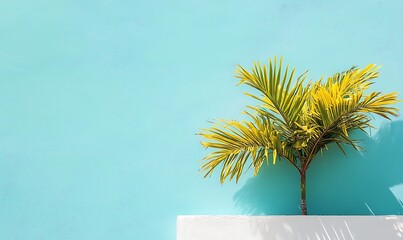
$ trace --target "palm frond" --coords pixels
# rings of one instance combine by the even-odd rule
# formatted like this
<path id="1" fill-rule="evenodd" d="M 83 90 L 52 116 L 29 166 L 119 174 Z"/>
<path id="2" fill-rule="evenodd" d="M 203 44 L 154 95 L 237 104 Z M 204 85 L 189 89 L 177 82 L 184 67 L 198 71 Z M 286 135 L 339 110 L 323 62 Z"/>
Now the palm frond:
<path id="1" fill-rule="evenodd" d="M 317 83 L 311 92 L 313 100 L 308 107 L 315 113 L 312 119 L 318 126 L 319 133 L 312 139 L 307 148 L 308 156 L 305 166 L 307 168 L 315 154 L 331 142 L 348 144 L 358 150 L 363 148 L 347 134 L 348 132 L 358 128 L 363 131 L 370 127 L 370 120 L 366 114 L 373 113 L 388 119 L 392 116 L 397 116 L 398 109 L 390 106 L 398 102 L 397 93 L 383 94 L 379 92 L 372 92 L 368 94 L 365 92 L 372 83 L 372 79 L 378 77 L 377 66 L 370 64 L 365 69 L 354 68 L 347 72 L 341 74 L 337 74 L 333 77 L 328 79 L 326 84 Z M 330 137 L 327 140 L 326 136 Z"/>
<path id="2" fill-rule="evenodd" d="M 207 140 L 201 143 L 204 147 L 216 150 L 204 158 L 205 162 L 201 168 L 205 173 L 205 177 L 209 176 L 218 165 L 222 164 L 222 169 L 219 181 L 224 182 L 228 176 L 231 180 L 235 177 L 237 182 L 243 171 L 248 158 L 252 160 L 252 164 L 255 170 L 256 175 L 265 159 L 268 160 L 270 153 L 273 157 L 280 137 L 270 121 L 266 119 L 257 117 L 250 115 L 254 121 L 244 121 L 240 122 L 231 120 L 231 121 L 222 120 L 218 122 L 210 129 L 202 129 L 200 135 Z"/>
<path id="3" fill-rule="evenodd" d="M 261 108 L 265 109 L 265 115 L 276 121 L 283 129 L 288 129 L 291 133 L 295 127 L 295 123 L 300 116 L 299 114 L 304 106 L 305 102 L 309 95 L 309 87 L 304 87 L 304 82 L 306 78 L 306 72 L 294 80 L 295 68 L 289 74 L 289 66 L 286 67 L 284 73 L 282 69 L 282 57 L 278 64 L 275 56 L 273 61 L 269 58 L 269 66 L 259 64 L 259 62 L 254 64 L 250 72 L 239 65 L 236 76 L 240 79 L 240 84 L 246 84 L 258 90 L 263 96 L 256 96 L 249 93 L 246 94 L 262 102 Z M 295 86 L 291 86 L 293 82 Z"/>

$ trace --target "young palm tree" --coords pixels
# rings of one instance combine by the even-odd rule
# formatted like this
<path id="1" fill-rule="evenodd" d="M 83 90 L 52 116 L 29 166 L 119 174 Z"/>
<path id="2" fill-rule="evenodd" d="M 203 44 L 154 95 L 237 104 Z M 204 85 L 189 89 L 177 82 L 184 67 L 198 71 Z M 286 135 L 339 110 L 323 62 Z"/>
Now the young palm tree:
<path id="1" fill-rule="evenodd" d="M 281 58 L 278 64 L 275 56 L 273 62 L 270 58 L 268 67 L 256 62 L 250 72 L 239 65 L 236 77 L 240 79 L 240 84 L 246 84 L 257 90 L 261 96 L 244 93 L 260 102 L 259 106 L 247 106 L 252 111 L 244 112 L 250 116 L 251 121 L 244 121 L 224 120 L 215 122 L 211 128 L 201 130 L 200 134 L 204 139 L 202 146 L 215 150 L 204 158 L 201 170 L 205 173 L 204 177 L 210 176 L 217 167 L 221 168 L 220 183 L 229 178 L 238 180 L 244 171 L 245 165 L 253 167 L 255 176 L 263 163 L 271 161 L 275 164 L 278 158 L 286 159 L 300 173 L 301 206 L 302 214 L 307 216 L 306 197 L 306 173 L 316 154 L 332 143 L 336 144 L 345 155 L 344 146 L 349 145 L 358 150 L 363 149 L 348 133 L 353 130 L 361 130 L 365 132 L 370 128 L 370 114 L 375 114 L 388 119 L 392 116 L 397 116 L 398 109 L 390 106 L 398 102 L 396 92 L 385 94 L 378 92 L 368 92 L 368 88 L 378 76 L 377 66 L 371 64 L 362 69 L 354 67 L 347 71 L 333 75 L 325 81 L 321 79 L 314 83 L 304 83 L 307 71 L 294 80 L 295 69 L 289 70 L 289 65 L 283 70 Z"/>

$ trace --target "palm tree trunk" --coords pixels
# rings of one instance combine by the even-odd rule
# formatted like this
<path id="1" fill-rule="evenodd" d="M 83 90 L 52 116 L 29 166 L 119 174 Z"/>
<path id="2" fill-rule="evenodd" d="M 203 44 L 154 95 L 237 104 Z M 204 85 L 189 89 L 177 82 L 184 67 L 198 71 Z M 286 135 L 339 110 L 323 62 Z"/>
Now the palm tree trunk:
<path id="1" fill-rule="evenodd" d="M 302 172 L 301 175 L 301 207 L 302 215 L 307 215 L 306 198 L 306 179 L 305 172 Z"/>

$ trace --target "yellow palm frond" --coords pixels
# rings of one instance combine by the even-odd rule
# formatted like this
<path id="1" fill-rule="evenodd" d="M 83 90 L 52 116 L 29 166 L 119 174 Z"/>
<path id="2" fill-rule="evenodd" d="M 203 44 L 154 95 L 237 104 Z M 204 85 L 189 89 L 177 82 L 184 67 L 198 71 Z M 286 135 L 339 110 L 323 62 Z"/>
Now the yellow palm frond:
<path id="1" fill-rule="evenodd" d="M 258 90 L 263 96 L 256 96 L 249 93 L 246 94 L 262 102 L 261 108 L 266 110 L 264 114 L 272 119 L 285 130 L 292 131 L 302 109 L 309 95 L 309 87 L 304 87 L 304 82 L 306 78 L 306 72 L 294 80 L 295 68 L 289 74 L 289 66 L 285 67 L 285 72 L 282 68 L 282 57 L 277 65 L 277 58 L 275 56 L 273 61 L 269 58 L 269 66 L 263 65 L 259 63 L 255 63 L 250 72 L 239 65 L 236 76 L 240 79 L 240 84 L 246 84 Z"/>
<path id="2" fill-rule="evenodd" d="M 237 182 L 244 170 L 244 167 L 248 159 L 252 159 L 250 166 L 253 166 L 255 175 L 259 172 L 260 168 L 265 161 L 268 163 L 270 157 L 274 165 L 278 157 L 284 157 L 295 162 L 292 155 L 284 145 L 284 137 L 275 129 L 273 124 L 270 120 L 263 118 L 254 116 L 248 113 L 251 117 L 253 121 L 227 121 L 223 120 L 215 122 L 214 126 L 209 129 L 203 129 L 199 134 L 207 141 L 201 142 L 203 147 L 216 149 L 204 158 L 205 163 L 202 165 L 202 169 L 205 173 L 205 177 L 210 176 L 218 165 L 222 164 L 220 179 L 222 183 L 229 177 L 231 181 L 234 177 Z"/>
<path id="3" fill-rule="evenodd" d="M 315 138 L 310 139 L 310 142 L 305 150 L 308 154 L 303 167 L 307 168 L 315 154 L 328 144 L 333 142 L 337 144 L 345 154 L 339 143 L 344 143 L 352 146 L 357 150 L 361 149 L 357 142 L 350 138 L 348 132 L 355 129 L 359 129 L 365 131 L 365 129 L 371 127 L 370 120 L 366 114 L 373 113 L 388 119 L 392 116 L 397 116 L 398 109 L 390 106 L 398 102 L 397 93 L 383 94 L 379 92 L 374 92 L 366 93 L 366 91 L 373 82 L 371 81 L 378 76 L 377 66 L 371 64 L 363 69 L 354 68 L 344 73 L 334 75 L 332 78 L 329 78 L 326 84 L 317 83 L 311 92 L 313 99 L 308 107 L 315 113 L 313 119 L 313 125 L 317 125 L 319 131 Z"/>

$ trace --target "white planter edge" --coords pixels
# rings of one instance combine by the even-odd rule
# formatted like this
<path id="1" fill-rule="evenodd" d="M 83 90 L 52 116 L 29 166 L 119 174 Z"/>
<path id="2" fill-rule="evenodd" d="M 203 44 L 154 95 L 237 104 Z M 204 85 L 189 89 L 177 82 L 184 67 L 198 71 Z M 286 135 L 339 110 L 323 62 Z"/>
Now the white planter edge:
<path id="1" fill-rule="evenodd" d="M 212 215 L 182 215 L 177 217 L 177 240 L 283 240 L 403 240 L 403 217 L 394 215 L 388 216 L 274 216 Z"/>

